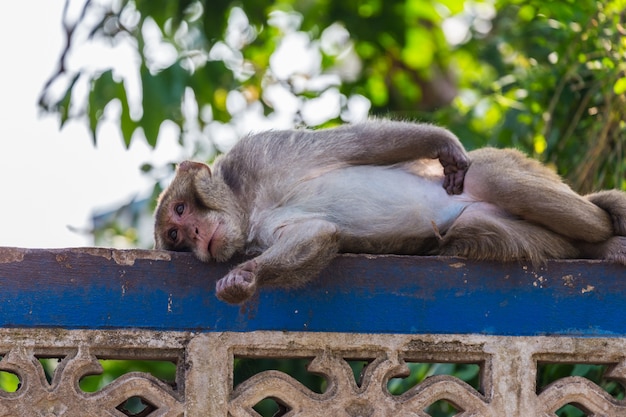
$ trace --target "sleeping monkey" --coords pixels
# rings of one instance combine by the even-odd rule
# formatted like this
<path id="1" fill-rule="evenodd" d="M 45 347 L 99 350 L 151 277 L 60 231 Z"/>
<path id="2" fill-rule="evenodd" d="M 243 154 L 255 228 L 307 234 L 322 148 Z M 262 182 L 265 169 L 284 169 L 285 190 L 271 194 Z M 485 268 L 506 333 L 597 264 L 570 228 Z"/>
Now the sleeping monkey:
<path id="1" fill-rule="evenodd" d="M 202 261 L 226 261 L 236 254 L 252 255 L 250 259 L 237 266 L 215 284 L 218 298 L 230 303 L 244 303 L 261 285 L 296 287 L 313 278 L 340 252 L 380 254 L 449 255 L 478 260 L 527 260 L 536 265 L 550 258 L 598 258 L 626 264 L 626 193 L 615 190 L 604 191 L 583 197 L 574 192 L 551 170 L 515 150 L 486 148 L 467 153 L 456 136 L 447 130 L 433 125 L 374 119 L 368 122 L 315 131 L 300 130 L 263 132 L 244 138 L 215 162 L 212 170 L 205 164 L 187 161 L 181 163 L 172 182 L 160 197 L 155 216 L 155 248 L 191 252 Z"/>

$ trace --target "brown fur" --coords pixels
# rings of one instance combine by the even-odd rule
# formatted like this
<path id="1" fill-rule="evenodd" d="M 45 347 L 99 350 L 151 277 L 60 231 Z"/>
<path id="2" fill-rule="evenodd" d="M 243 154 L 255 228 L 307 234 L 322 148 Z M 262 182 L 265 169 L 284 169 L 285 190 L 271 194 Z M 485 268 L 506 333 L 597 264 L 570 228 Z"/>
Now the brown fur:
<path id="1" fill-rule="evenodd" d="M 260 286 L 273 285 L 295 287 L 311 279 L 339 252 L 415 254 L 440 254 L 501 261 L 526 260 L 538 264 L 550 258 L 591 257 L 626 263 L 626 223 L 626 194 L 613 190 L 582 197 L 574 192 L 552 171 L 517 151 L 486 148 L 467 154 L 456 137 L 448 131 L 434 126 L 390 121 L 373 121 L 365 123 L 318 131 L 290 131 L 268 132 L 245 138 L 215 163 L 213 175 L 206 165 L 189 162 L 181 164 L 172 183 L 162 195 L 156 211 L 155 240 L 157 249 L 193 251 L 199 259 L 223 261 L 238 253 L 256 256 L 235 268 L 215 285 L 217 297 L 231 303 L 240 303 L 251 297 Z"/>

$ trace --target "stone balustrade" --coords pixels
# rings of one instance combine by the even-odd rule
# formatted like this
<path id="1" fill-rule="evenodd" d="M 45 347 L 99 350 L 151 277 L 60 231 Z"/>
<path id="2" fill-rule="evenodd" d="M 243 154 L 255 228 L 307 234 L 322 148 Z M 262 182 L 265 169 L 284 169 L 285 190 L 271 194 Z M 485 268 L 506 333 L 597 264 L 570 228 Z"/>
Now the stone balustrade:
<path id="1" fill-rule="evenodd" d="M 91 248 L 46 250 L 0 248 L 0 388 L 0 416 L 259 416 L 259 404 L 268 401 L 284 416 L 429 416 L 429 406 L 445 400 L 458 416 L 548 417 L 569 404 L 588 416 L 626 417 L 626 401 L 622 400 L 626 377 L 626 267 L 595 261 L 552 261 L 536 269 L 524 264 L 478 263 L 455 258 L 351 255 L 340 255 L 313 283 L 295 290 L 263 288 L 257 297 L 243 306 L 229 306 L 214 297 L 214 284 L 232 265 L 203 265 L 187 254 L 132 250 L 124 251 Z M 615 397 L 587 378 L 565 375 L 543 386 L 538 377 L 539 368 L 553 364 L 601 365 L 605 378 L 622 385 L 622 395 Z M 129 370 L 91 392 L 84 388 L 91 375 L 100 374 L 109 361 L 156 365 L 170 369 L 168 378 L 146 369 Z M 301 372 L 322 380 L 317 390 L 278 366 L 248 375 L 237 371 L 246 363 L 279 363 L 275 358 L 303 364 Z M 445 373 L 420 379 L 413 376 L 419 364 L 456 364 L 472 370 L 472 380 Z M 417 381 L 401 392 L 392 387 L 411 378 Z M 6 389 L 12 376 L 14 389 Z"/>

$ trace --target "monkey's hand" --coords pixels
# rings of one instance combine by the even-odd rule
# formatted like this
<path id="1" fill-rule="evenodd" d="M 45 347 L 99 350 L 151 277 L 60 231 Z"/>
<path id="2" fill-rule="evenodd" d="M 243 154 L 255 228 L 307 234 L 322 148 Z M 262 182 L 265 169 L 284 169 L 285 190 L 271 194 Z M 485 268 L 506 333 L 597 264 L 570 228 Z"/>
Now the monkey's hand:
<path id="1" fill-rule="evenodd" d="M 442 151 L 439 156 L 439 160 L 444 169 L 444 174 L 445 176 L 443 186 L 449 195 L 461 194 L 463 190 L 463 184 L 465 175 L 470 165 L 469 158 L 465 153 L 456 148 L 452 148 L 447 151 Z"/>
<path id="2" fill-rule="evenodd" d="M 256 262 L 252 260 L 239 266 L 231 271 L 216 283 L 216 296 L 221 300 L 231 304 L 238 304 L 242 303 L 251 297 L 255 293 L 257 288 L 256 267 Z"/>

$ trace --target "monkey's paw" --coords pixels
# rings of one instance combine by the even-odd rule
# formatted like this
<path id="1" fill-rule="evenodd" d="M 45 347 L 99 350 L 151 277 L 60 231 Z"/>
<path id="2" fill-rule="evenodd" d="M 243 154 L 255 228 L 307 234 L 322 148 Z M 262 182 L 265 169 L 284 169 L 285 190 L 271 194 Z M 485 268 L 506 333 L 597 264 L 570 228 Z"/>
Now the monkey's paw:
<path id="1" fill-rule="evenodd" d="M 255 273 L 242 267 L 237 267 L 231 271 L 223 278 L 216 283 L 216 294 L 217 298 L 231 304 L 239 304 L 247 300 L 256 292 L 257 282 Z"/>
<path id="2" fill-rule="evenodd" d="M 626 237 L 621 236 L 617 236 L 611 238 L 605 242 L 604 247 L 603 254 L 602 258 L 606 260 L 624 265 L 626 265 Z"/>
<path id="3" fill-rule="evenodd" d="M 444 169 L 444 174 L 445 176 L 443 185 L 449 195 L 457 194 L 461 194 L 463 190 L 463 184 L 465 176 L 470 164 L 467 156 L 463 154 L 458 154 L 451 153 L 447 154 L 442 154 L 438 157 Z"/>

